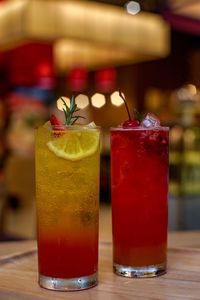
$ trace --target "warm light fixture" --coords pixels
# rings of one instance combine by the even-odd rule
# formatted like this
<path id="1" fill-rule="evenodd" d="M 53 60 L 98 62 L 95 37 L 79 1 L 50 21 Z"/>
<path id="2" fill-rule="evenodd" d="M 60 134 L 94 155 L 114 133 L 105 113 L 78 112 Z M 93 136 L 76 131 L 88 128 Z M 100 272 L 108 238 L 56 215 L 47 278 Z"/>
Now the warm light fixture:
<path id="1" fill-rule="evenodd" d="M 134 15 L 135 15 L 140 12 L 141 8 L 140 9 L 140 4 L 138 2 L 134 1 L 130 1 L 125 4 L 125 5 L 128 13 Z"/>
<path id="2" fill-rule="evenodd" d="M 105 97 L 104 95 L 99 93 L 95 93 L 91 98 L 92 105 L 97 108 L 100 108 L 104 106 L 106 102 Z"/>
<path id="3" fill-rule="evenodd" d="M 89 100 L 88 96 L 87 96 L 83 94 L 79 94 L 76 98 L 75 100 L 76 100 L 77 107 L 81 109 L 82 109 L 86 108 L 89 104 Z"/>
<path id="4" fill-rule="evenodd" d="M 70 104 L 70 99 L 66 97 L 62 97 L 62 99 L 60 97 L 57 101 L 57 108 L 62 111 L 63 111 L 64 105 L 64 104 L 62 100 L 63 99 L 69 108 Z"/>
<path id="5" fill-rule="evenodd" d="M 56 68 L 62 72 L 65 72 L 65 70 L 69 70 L 75 66 L 80 66 L 92 69 L 100 68 L 103 65 L 118 64 L 121 62 L 130 62 L 133 58 L 133 54 L 125 49 L 121 48 L 107 46 L 106 44 L 96 44 L 85 40 L 63 39 L 64 38 L 55 41 L 53 49 L 54 53 L 55 63 Z"/>
<path id="6" fill-rule="evenodd" d="M 197 90 L 196 86 L 192 84 L 186 84 L 177 91 L 177 95 L 180 100 L 183 101 L 194 100 L 192 101 L 196 100 Z"/>
<path id="7" fill-rule="evenodd" d="M 195 85 L 193 84 L 188 84 L 188 88 L 190 92 L 192 95 L 196 95 L 197 93 L 197 89 Z"/>
<path id="8" fill-rule="evenodd" d="M 74 62 L 79 65 L 89 68 L 94 68 L 108 64 L 113 65 L 125 63 L 135 62 L 164 57 L 169 54 L 170 36 L 170 31 L 168 26 L 161 16 L 146 12 L 141 12 L 133 18 L 123 8 L 106 4 L 89 1 L 85 1 L 59 0 L 55 1 L 37 0 L 16 0 L 2 2 L 0 6 L 0 49 L 12 48 L 18 44 L 30 41 L 53 42 L 55 46 L 54 51 L 56 65 L 57 69 L 64 68 L 69 70 Z"/>
<path id="9" fill-rule="evenodd" d="M 124 102 L 120 96 L 119 95 L 119 91 L 116 91 L 112 93 L 110 97 L 111 99 L 111 103 L 116 106 L 121 106 Z"/>

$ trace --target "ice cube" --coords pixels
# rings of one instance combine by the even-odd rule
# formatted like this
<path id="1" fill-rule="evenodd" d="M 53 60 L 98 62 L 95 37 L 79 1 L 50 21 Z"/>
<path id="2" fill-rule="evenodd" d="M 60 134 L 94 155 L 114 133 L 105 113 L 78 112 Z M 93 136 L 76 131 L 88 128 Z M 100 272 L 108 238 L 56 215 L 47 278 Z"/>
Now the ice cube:
<path id="1" fill-rule="evenodd" d="M 158 127 L 160 126 L 160 122 L 158 118 L 153 114 L 152 113 L 148 113 L 144 119 L 141 123 L 141 126 L 144 127 L 149 128 L 154 127 Z"/>

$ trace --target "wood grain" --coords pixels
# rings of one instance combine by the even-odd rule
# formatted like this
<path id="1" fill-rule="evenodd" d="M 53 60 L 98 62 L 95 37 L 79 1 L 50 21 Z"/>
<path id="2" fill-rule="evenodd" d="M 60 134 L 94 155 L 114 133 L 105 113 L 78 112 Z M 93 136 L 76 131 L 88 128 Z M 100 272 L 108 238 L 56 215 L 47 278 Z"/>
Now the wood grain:
<path id="1" fill-rule="evenodd" d="M 185 244 L 188 247 L 176 247 L 168 249 L 168 270 L 167 274 L 156 278 L 148 279 L 128 279 L 113 274 L 112 269 L 112 248 L 110 242 L 100 242 L 100 249 L 99 278 L 99 284 L 95 287 L 84 291 L 74 292 L 58 292 L 50 291 L 40 288 L 37 282 L 37 263 L 36 242 L 30 242 L 6 243 L 0 245 L 0 300 L 19 300 L 56 299 L 97 300 L 126 300 L 145 299 L 149 300 L 156 299 L 167 299 L 171 300 L 192 299 L 200 299 L 200 248 L 189 248 L 185 235 Z M 199 232 L 188 234 L 190 242 L 200 236 Z M 9 253 L 5 253 L 7 247 Z"/>
<path id="2" fill-rule="evenodd" d="M 30 240 L 30 241 L 11 242 L 0 242 L 0 260 L 5 257 L 9 256 L 13 256 L 15 254 L 24 252 L 34 250 L 34 249 L 36 250 L 37 249 L 35 241 Z"/>
<path id="3" fill-rule="evenodd" d="M 169 232 L 168 237 L 168 243 L 169 247 L 180 247 L 185 246 L 195 248 L 200 248 L 200 231 L 196 230 L 192 230 L 194 231 L 179 231 Z"/>

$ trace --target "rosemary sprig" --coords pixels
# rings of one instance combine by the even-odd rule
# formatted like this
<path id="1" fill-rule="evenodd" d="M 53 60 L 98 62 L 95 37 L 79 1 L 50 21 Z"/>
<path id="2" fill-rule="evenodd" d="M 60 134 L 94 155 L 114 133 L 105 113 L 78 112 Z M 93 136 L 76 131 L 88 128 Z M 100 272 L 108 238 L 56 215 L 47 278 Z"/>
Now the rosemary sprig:
<path id="1" fill-rule="evenodd" d="M 75 102 L 75 96 L 72 96 L 71 100 L 70 98 L 70 104 L 68 108 L 68 106 L 63 98 L 61 96 L 61 99 L 63 103 L 63 111 L 65 116 L 66 124 L 64 125 L 72 125 L 80 118 L 85 119 L 85 117 L 79 115 L 75 115 L 73 114 L 77 112 L 81 109 L 77 108 L 77 104 Z"/>

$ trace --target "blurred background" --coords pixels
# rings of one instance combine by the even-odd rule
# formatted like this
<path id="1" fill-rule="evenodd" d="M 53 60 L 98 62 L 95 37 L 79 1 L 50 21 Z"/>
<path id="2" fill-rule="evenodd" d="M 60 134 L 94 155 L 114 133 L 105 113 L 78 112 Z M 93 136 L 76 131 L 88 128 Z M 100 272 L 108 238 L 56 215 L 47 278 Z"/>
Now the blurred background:
<path id="1" fill-rule="evenodd" d="M 117 91 L 122 90 L 132 111 L 135 107 L 141 112 L 153 112 L 160 118 L 162 125 L 170 127 L 170 166 L 169 197 L 169 230 L 200 229 L 200 20 L 200 2 L 196 0 L 139 0 L 135 1 L 113 0 L 104 1 L 40 0 L 0 0 L 0 236 L 1 240 L 35 238 L 34 138 L 34 128 L 47 120 L 52 112 L 62 115 L 57 109 L 57 99 L 61 96 L 70 97 L 75 94 L 77 103 L 88 123 L 93 121 L 102 128 L 101 179 L 101 202 L 100 223 L 105 232 L 110 228 L 110 176 L 109 127 L 119 124 L 127 118 L 126 111 Z"/>

